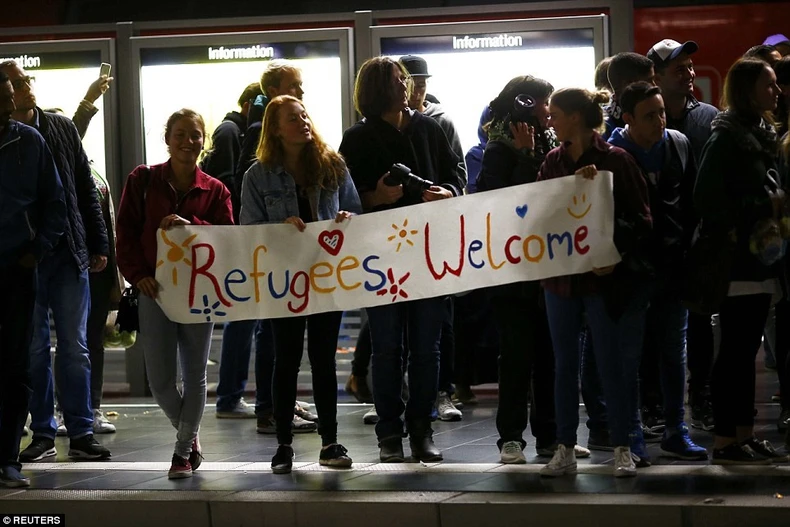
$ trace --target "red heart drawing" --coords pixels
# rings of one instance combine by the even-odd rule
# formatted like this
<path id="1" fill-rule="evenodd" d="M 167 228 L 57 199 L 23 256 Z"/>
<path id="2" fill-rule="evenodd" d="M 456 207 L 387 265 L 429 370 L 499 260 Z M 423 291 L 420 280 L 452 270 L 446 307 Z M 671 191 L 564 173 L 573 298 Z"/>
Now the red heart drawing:
<path id="1" fill-rule="evenodd" d="M 344 236 L 342 231 L 336 230 L 331 231 L 324 231 L 319 235 L 318 242 L 321 247 L 327 251 L 330 255 L 335 256 L 340 252 L 344 241 Z"/>

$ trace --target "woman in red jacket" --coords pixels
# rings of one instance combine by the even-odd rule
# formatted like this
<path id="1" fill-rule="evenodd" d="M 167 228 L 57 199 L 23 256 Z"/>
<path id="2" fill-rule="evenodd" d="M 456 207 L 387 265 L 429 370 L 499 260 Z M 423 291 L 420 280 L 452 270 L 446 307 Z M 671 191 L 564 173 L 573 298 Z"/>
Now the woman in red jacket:
<path id="1" fill-rule="evenodd" d="M 137 167 L 128 177 L 122 196 L 117 219 L 117 263 L 124 277 L 139 289 L 139 312 L 140 332 L 149 383 L 154 398 L 177 430 L 177 441 L 168 476 L 172 479 L 190 477 L 202 461 L 198 433 L 207 395 L 206 368 L 213 327 L 213 323 L 181 324 L 170 321 L 156 302 L 159 286 L 155 279 L 158 228 L 166 230 L 183 225 L 229 225 L 233 223 L 230 193 L 222 183 L 201 171 L 196 164 L 204 143 L 205 127 L 202 117 L 192 110 L 183 109 L 171 115 L 166 124 L 165 138 L 171 158 L 163 164 Z M 181 363 L 183 390 L 179 391 L 177 385 L 177 361 Z"/>

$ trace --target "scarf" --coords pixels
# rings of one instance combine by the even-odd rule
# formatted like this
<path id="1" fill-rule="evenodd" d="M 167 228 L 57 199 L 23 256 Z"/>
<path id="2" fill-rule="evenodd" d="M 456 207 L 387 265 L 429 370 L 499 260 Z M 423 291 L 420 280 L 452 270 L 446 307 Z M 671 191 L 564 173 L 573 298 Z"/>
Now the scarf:
<path id="1" fill-rule="evenodd" d="M 751 123 L 734 112 L 729 110 L 720 113 L 714 119 L 711 124 L 712 130 L 723 129 L 727 130 L 735 135 L 736 139 L 744 150 L 752 152 L 762 152 L 774 157 L 778 154 L 778 137 L 776 131 L 772 125 L 761 118 L 758 122 Z"/>

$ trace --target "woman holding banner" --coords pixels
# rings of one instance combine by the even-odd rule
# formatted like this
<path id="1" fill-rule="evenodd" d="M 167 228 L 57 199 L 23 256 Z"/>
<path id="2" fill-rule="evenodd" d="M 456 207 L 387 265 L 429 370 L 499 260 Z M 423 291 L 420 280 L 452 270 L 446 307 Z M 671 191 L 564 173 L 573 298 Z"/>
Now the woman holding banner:
<path id="1" fill-rule="evenodd" d="M 162 164 L 138 167 L 128 176 L 121 200 L 117 218 L 117 263 L 124 277 L 139 290 L 139 340 L 143 346 L 149 384 L 154 398 L 177 431 L 177 440 L 168 477 L 172 479 L 191 477 L 202 461 L 198 433 L 207 397 L 206 369 L 214 323 L 182 324 L 169 320 L 156 301 L 160 287 L 155 278 L 157 258 L 157 229 L 169 230 L 181 225 L 232 225 L 233 221 L 230 193 L 223 184 L 200 170 L 197 161 L 204 144 L 205 128 L 203 118 L 193 110 L 183 109 L 172 114 L 167 121 L 164 133 L 171 159 Z M 181 364 L 182 392 L 177 387 L 177 361 Z"/>
<path id="2" fill-rule="evenodd" d="M 240 224 L 288 223 L 301 232 L 305 230 L 307 223 L 332 219 L 342 222 L 362 210 L 358 194 L 342 158 L 325 144 L 315 129 L 301 101 L 295 97 L 284 95 L 275 98 L 268 104 L 264 114 L 262 135 L 256 153 L 257 161 L 244 176 Z M 274 337 L 275 357 L 272 392 L 274 417 L 279 445 L 271 465 L 274 473 L 286 474 L 291 472 L 294 459 L 292 425 L 298 374 L 303 353 L 305 326 L 308 332 L 308 354 L 312 371 L 313 393 L 319 420 L 318 431 L 323 441 L 318 463 L 325 466 L 347 468 L 353 464 L 346 449 L 337 442 L 337 382 L 335 357 L 342 312 L 338 311 L 275 319 L 271 320 Z"/>
<path id="3" fill-rule="evenodd" d="M 648 306 L 648 291 L 631 263 L 638 260 L 639 248 L 652 226 L 645 180 L 632 157 L 623 150 L 606 143 L 598 132 L 603 123 L 602 103 L 608 100 L 608 93 L 571 88 L 557 91 L 550 98 L 549 117 L 561 146 L 549 152 L 540 170 L 539 180 L 562 177 L 576 173 L 592 179 L 600 169 L 614 173 L 613 187 L 615 216 L 614 242 L 624 262 L 580 275 L 564 276 L 544 280 L 546 307 L 555 356 L 555 395 L 558 447 L 551 461 L 541 471 L 541 475 L 553 477 L 576 472 L 576 434 L 579 422 L 579 337 L 585 312 L 591 331 L 609 417 L 612 444 L 615 448 L 614 473 L 616 477 L 636 476 L 636 468 L 630 449 L 631 418 L 636 412 L 637 375 L 641 356 L 645 314 Z"/>
<path id="4" fill-rule="evenodd" d="M 458 162 L 441 127 L 431 118 L 408 108 L 408 74 L 402 65 L 386 57 L 377 57 L 364 62 L 356 79 L 354 98 L 356 110 L 366 118 L 346 131 L 340 148 L 361 197 L 365 213 L 449 198 L 461 194 L 465 179 L 458 169 Z M 443 456 L 432 440 L 431 415 L 437 395 L 440 353 L 439 343 L 445 310 L 443 297 L 438 297 L 369 308 L 367 312 L 371 331 L 374 400 L 379 418 L 376 428 L 382 462 L 403 462 L 404 413 L 413 457 L 421 461 L 439 461 Z M 403 340 L 406 327 L 409 341 L 408 375 L 409 381 L 409 401 L 405 406 L 401 394 L 403 375 Z"/>

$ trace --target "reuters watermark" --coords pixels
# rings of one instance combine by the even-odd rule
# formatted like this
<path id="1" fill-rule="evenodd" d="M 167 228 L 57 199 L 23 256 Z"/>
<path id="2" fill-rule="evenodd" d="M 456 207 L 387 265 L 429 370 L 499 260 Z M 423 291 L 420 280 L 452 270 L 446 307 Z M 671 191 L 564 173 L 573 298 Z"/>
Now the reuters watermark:
<path id="1" fill-rule="evenodd" d="M 0 514 L 0 527 L 5 526 L 44 526 L 48 525 L 61 527 L 66 525 L 65 514 Z"/>

